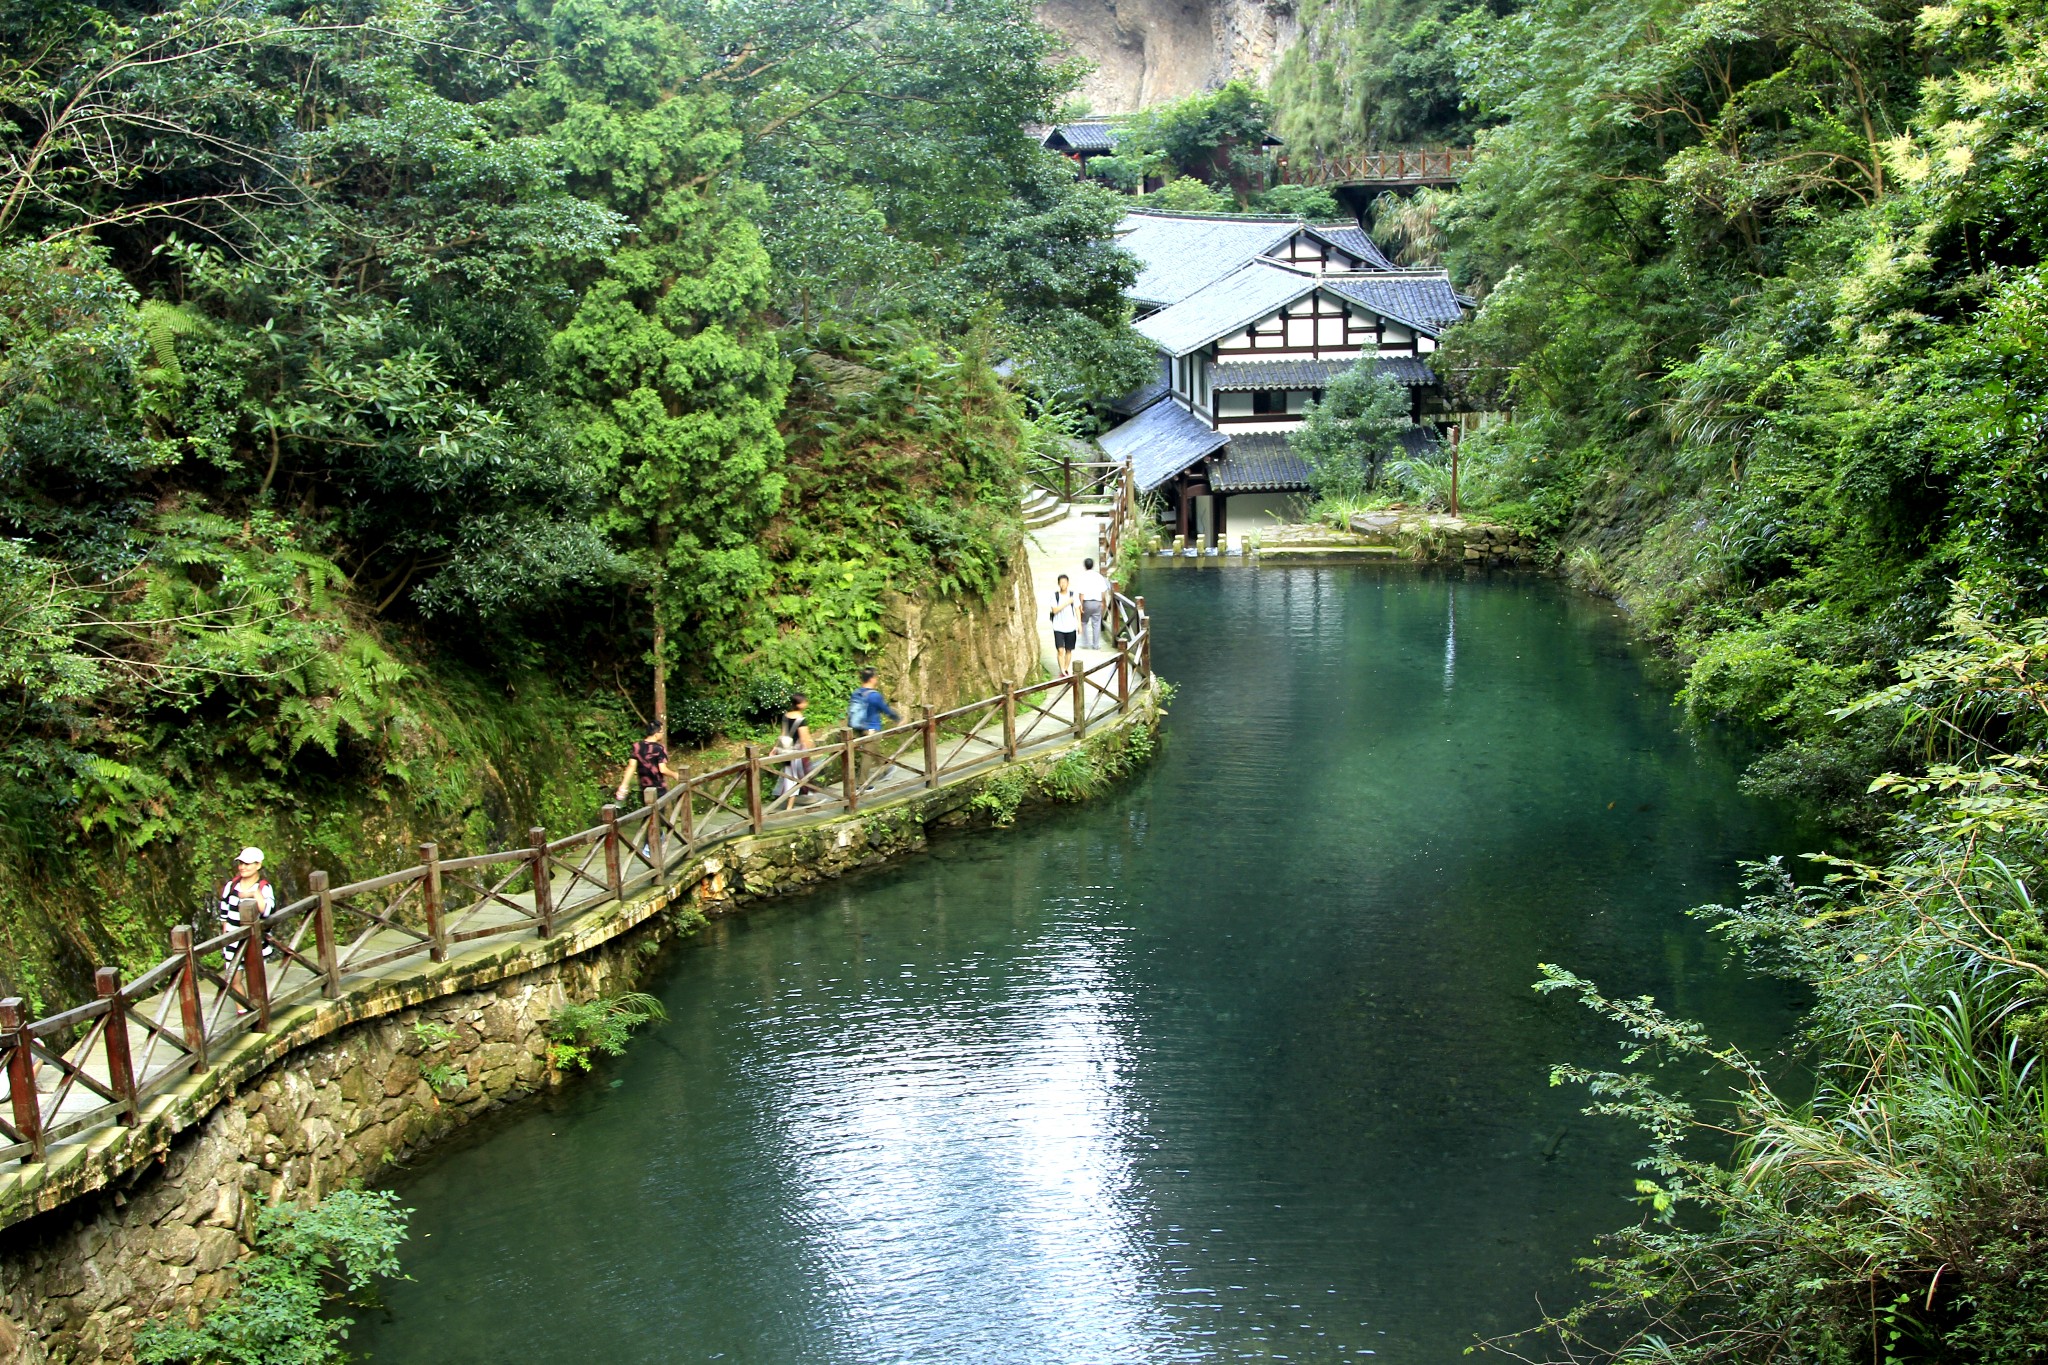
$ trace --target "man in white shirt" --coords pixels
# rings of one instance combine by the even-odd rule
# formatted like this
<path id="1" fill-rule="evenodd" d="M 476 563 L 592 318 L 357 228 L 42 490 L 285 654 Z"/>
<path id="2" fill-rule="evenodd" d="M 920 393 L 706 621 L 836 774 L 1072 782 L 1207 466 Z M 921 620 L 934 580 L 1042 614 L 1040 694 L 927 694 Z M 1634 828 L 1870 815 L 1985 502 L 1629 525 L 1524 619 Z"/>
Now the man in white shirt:
<path id="1" fill-rule="evenodd" d="M 1078 605 L 1076 596 L 1071 589 L 1068 574 L 1059 574 L 1056 589 L 1052 596 L 1050 616 L 1054 640 L 1057 672 L 1061 677 L 1069 673 L 1076 640 Z"/>
<path id="2" fill-rule="evenodd" d="M 1102 630 L 1109 587 L 1108 580 L 1096 570 L 1094 558 L 1085 558 L 1083 572 L 1075 579 L 1074 591 L 1080 602 L 1079 646 L 1085 649 L 1102 649 Z"/>

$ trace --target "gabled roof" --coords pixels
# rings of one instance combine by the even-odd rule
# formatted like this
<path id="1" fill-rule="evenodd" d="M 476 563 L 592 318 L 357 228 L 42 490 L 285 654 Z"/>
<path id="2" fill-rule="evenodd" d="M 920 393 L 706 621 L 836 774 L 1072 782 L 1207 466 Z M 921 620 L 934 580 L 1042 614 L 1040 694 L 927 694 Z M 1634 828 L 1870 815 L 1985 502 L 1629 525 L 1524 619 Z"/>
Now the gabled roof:
<path id="1" fill-rule="evenodd" d="M 1358 357 L 1315 360 L 1285 360 L 1213 363 L 1208 370 L 1211 389 L 1229 391 L 1326 388 L 1332 379 L 1352 369 Z M 1424 361 L 1409 357 L 1380 357 L 1377 364 L 1380 371 L 1411 387 L 1429 387 L 1438 381 Z"/>
<path id="2" fill-rule="evenodd" d="M 1105 122 L 1078 122 L 1058 125 L 1051 129 L 1042 140 L 1043 145 L 1051 146 L 1057 138 L 1066 148 L 1075 152 L 1109 153 L 1114 151 L 1118 129 Z"/>
<path id="3" fill-rule="evenodd" d="M 1118 414 L 1131 415 L 1141 411 L 1166 395 L 1170 388 L 1168 380 L 1162 376 L 1155 377 L 1109 403 L 1110 410 Z"/>
<path id="4" fill-rule="evenodd" d="M 1434 338 L 1446 326 L 1464 319 L 1465 306 L 1445 275 L 1435 272 L 1417 272 L 1347 276 L 1322 276 L 1322 287 Z"/>
<path id="5" fill-rule="evenodd" d="M 1399 269 L 1365 231 L 1356 226 L 1324 224 L 1306 224 L 1305 231 L 1330 246 L 1360 261 L 1363 269 L 1377 271 L 1392 271 Z"/>
<path id="6" fill-rule="evenodd" d="M 1206 478 L 1213 493 L 1227 493 L 1306 490 L 1312 486 L 1309 469 L 1305 461 L 1291 449 L 1284 435 L 1275 434 L 1234 436 L 1222 457 L 1209 465 Z"/>
<path id="7" fill-rule="evenodd" d="M 1303 224 L 1296 218 L 1182 214 L 1148 210 L 1129 213 L 1118 225 L 1117 244 L 1140 260 L 1140 275 L 1126 293 L 1134 302 L 1159 306 L 1173 305 L 1286 242 Z"/>
<path id="8" fill-rule="evenodd" d="M 1137 322 L 1134 329 L 1172 357 L 1185 355 L 1251 324 L 1317 289 L 1317 279 L 1256 259 L 1198 292 Z"/>
<path id="9" fill-rule="evenodd" d="M 1171 399 L 1153 403 L 1135 417 L 1098 438 L 1098 444 L 1114 463 L 1130 462 L 1138 489 L 1149 492 L 1229 442 L 1229 437 L 1208 427 Z"/>
<path id="10" fill-rule="evenodd" d="M 1426 425 L 1414 425 L 1403 429 L 1398 437 L 1407 457 L 1414 459 L 1431 459 L 1440 453 L 1442 445 L 1441 440 L 1434 428 Z"/>

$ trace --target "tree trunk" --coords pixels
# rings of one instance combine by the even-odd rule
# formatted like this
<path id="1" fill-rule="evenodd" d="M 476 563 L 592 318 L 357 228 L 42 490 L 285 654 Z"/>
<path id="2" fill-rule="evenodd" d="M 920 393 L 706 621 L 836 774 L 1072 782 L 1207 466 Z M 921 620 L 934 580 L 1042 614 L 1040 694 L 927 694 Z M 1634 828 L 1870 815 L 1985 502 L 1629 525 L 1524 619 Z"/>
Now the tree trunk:
<path id="1" fill-rule="evenodd" d="M 651 596 L 653 601 L 653 710 L 655 724 L 663 729 L 663 742 L 666 742 L 667 707 L 666 702 L 667 669 L 665 653 L 666 633 L 662 610 L 661 594 L 658 587 Z"/>

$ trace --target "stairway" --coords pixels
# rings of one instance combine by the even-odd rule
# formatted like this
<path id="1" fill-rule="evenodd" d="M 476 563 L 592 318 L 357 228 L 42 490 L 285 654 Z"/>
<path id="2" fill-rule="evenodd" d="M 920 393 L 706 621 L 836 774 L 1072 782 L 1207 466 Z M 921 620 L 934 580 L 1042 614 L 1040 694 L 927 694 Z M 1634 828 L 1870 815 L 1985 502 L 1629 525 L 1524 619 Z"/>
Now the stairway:
<path id="1" fill-rule="evenodd" d="M 1052 493 L 1035 485 L 1026 485 L 1022 500 L 1022 510 L 1026 530 L 1036 530 L 1064 519 L 1068 514 L 1068 507 Z"/>

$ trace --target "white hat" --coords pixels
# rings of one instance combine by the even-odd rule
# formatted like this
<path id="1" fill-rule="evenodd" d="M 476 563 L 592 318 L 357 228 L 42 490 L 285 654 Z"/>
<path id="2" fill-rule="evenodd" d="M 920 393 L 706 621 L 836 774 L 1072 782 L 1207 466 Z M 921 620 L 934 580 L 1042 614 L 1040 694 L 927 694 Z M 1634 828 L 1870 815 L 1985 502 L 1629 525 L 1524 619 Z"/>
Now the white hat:
<path id="1" fill-rule="evenodd" d="M 261 864 L 264 860 L 264 855 L 261 849 L 253 846 L 246 846 L 236 856 L 236 863 L 250 863 Z"/>

